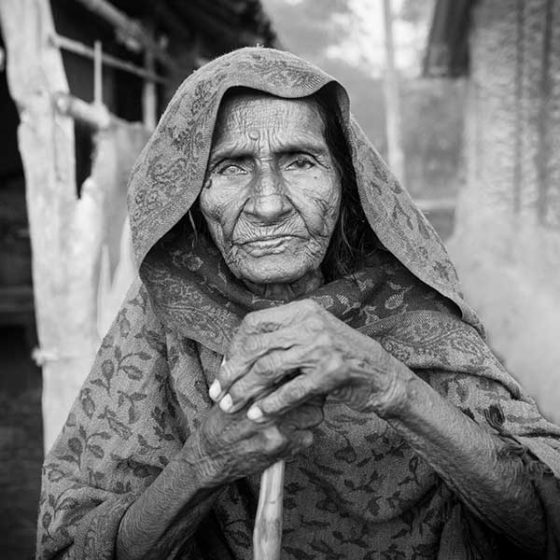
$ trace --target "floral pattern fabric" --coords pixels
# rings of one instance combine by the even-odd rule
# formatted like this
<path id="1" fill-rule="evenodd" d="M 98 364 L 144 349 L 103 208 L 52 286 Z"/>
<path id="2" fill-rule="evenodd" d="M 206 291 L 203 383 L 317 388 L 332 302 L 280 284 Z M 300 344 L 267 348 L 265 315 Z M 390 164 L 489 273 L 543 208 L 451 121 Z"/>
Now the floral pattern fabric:
<path id="1" fill-rule="evenodd" d="M 39 520 L 37 559 L 63 558 L 81 560 L 114 558 L 117 529 L 124 513 L 181 449 L 212 404 L 207 393 L 238 324 L 248 312 L 281 303 L 252 295 L 230 273 L 214 245 L 202 236 L 185 237 L 176 226 L 198 195 L 204 175 L 216 113 L 222 95 L 228 88 L 241 85 L 288 97 L 305 97 L 333 80 L 293 55 L 256 47 L 235 52 L 205 66 L 180 87 L 133 171 L 129 190 L 132 227 L 141 278 L 134 285 L 101 346 L 93 368 L 74 405 L 62 433 L 45 460 Z M 391 175 L 352 119 L 344 90 L 336 85 L 352 149 L 362 203 L 369 222 L 386 250 L 378 252 L 363 270 L 325 285 L 309 296 L 352 327 L 375 339 L 481 427 L 510 441 L 511 452 L 522 454 L 549 515 L 550 552 L 558 533 L 558 478 L 560 474 L 560 429 L 547 422 L 485 344 L 477 318 L 461 297 L 455 272 L 436 234 Z M 330 398 L 313 446 L 293 459 L 286 467 L 282 559 L 372 559 L 501 558 L 509 546 L 468 511 L 434 471 L 387 423 L 374 415 L 356 412 Z M 227 486 L 211 499 L 194 537 L 186 539 L 175 558 L 213 558 L 250 559 L 252 530 L 258 495 L 257 475 Z"/>

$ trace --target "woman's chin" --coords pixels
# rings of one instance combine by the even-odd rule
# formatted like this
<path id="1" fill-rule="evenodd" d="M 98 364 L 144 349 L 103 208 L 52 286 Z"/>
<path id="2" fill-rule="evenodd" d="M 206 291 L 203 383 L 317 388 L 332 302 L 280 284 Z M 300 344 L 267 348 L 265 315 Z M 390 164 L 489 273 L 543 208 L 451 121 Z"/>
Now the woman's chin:
<path id="1" fill-rule="evenodd" d="M 281 290 L 283 286 L 292 293 L 297 286 L 301 285 L 297 292 L 303 292 L 318 288 L 319 264 L 313 262 L 309 262 L 292 258 L 287 259 L 278 255 L 271 255 L 257 259 L 246 259 L 242 266 L 233 271 L 236 276 L 251 288 L 255 288 L 259 291 L 274 286 Z"/>
<path id="2" fill-rule="evenodd" d="M 248 270 L 242 270 L 236 275 L 242 280 L 256 285 L 283 284 L 290 284 L 296 282 L 306 275 L 307 270 L 301 270 L 297 268 L 291 269 L 279 269 L 275 267 L 263 266 L 262 268 L 258 267 L 255 267 Z"/>

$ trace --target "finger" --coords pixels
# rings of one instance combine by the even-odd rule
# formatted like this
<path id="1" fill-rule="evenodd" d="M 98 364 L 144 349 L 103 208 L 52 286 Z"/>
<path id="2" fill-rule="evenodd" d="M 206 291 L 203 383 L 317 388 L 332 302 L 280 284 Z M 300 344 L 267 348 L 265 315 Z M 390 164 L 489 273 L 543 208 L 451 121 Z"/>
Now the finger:
<path id="1" fill-rule="evenodd" d="M 261 422 L 272 416 L 280 415 L 299 405 L 304 401 L 317 394 L 314 381 L 310 376 L 300 375 L 277 389 L 274 392 L 253 404 L 249 409 L 247 413 L 247 417 L 257 422 Z"/>
<path id="2" fill-rule="evenodd" d="M 236 341 L 235 347 L 230 348 L 227 359 L 224 357 L 217 377 L 211 388 L 210 395 L 215 401 L 220 400 L 228 390 L 232 383 L 247 373 L 252 366 L 254 362 L 270 351 L 276 349 L 286 349 L 291 347 L 296 340 L 291 331 L 286 329 L 275 333 L 255 334 Z"/>
<path id="3" fill-rule="evenodd" d="M 216 405 L 207 413 L 201 429 L 196 432 L 200 437 L 200 442 L 203 448 L 211 453 L 218 452 L 222 447 L 235 446 L 241 441 L 259 433 L 260 429 L 255 429 L 254 423 L 247 419 L 245 413 L 241 412 L 237 414 L 226 414 Z"/>
<path id="4" fill-rule="evenodd" d="M 255 396 L 262 392 L 262 388 L 272 386 L 287 374 L 289 375 L 298 367 L 313 363 L 314 358 L 312 354 L 322 348 L 329 348 L 331 340 L 326 333 L 313 333 L 309 328 L 305 332 L 308 336 L 302 336 L 301 332 L 291 328 L 261 335 L 255 335 L 246 339 L 246 345 L 229 359 L 223 361 L 218 376 L 210 388 L 209 395 L 216 402 L 220 401 L 223 411 L 230 411 L 237 410 Z M 232 393 L 232 387 L 250 373 L 255 368 L 254 374 Z M 295 349 L 300 353 L 292 358 L 289 352 Z M 306 362 L 305 357 L 310 357 Z"/>
<path id="5" fill-rule="evenodd" d="M 341 356 L 337 353 L 330 353 L 322 357 L 316 365 L 305 374 L 297 377 L 278 388 L 268 395 L 256 401 L 249 409 L 247 413 L 247 417 L 257 422 L 264 422 L 268 417 L 285 414 L 289 410 L 317 395 L 326 395 L 346 381 L 347 368 Z"/>
<path id="6" fill-rule="evenodd" d="M 312 445 L 313 441 L 313 433 L 309 430 L 290 430 L 289 433 L 284 433 L 284 431 L 274 427 L 274 429 L 270 429 L 261 435 L 261 449 L 263 454 L 274 461 L 291 457 L 298 452 Z"/>
<path id="7" fill-rule="evenodd" d="M 270 351 L 254 360 L 245 374 L 239 377 L 229 385 L 228 389 L 223 388 L 220 396 L 222 409 L 228 411 L 237 411 L 251 400 L 268 393 L 277 385 L 293 376 L 297 372 L 305 372 L 309 369 L 313 369 L 326 360 L 333 354 L 332 347 L 332 340 L 329 334 L 319 329 L 319 332 L 305 331 L 290 329 L 277 333 L 267 340 L 271 347 Z"/>
<path id="8" fill-rule="evenodd" d="M 215 460 L 209 462 L 209 467 L 221 483 L 232 481 L 262 471 L 277 461 L 281 457 L 290 453 L 291 448 L 288 438 L 275 429 L 268 427 L 266 431 L 259 432 L 246 439 L 239 441 L 235 448 L 227 448 L 222 450 Z"/>
<path id="9" fill-rule="evenodd" d="M 275 425 L 271 425 L 266 427 L 259 433 L 260 447 L 263 453 L 270 456 L 281 452 L 288 446 L 289 440 L 288 436 Z"/>
<path id="10" fill-rule="evenodd" d="M 282 417 L 280 424 L 283 430 L 306 430 L 317 427 L 323 420 L 324 418 L 323 408 L 324 398 L 320 397 L 319 403 L 317 403 L 317 398 L 312 399 L 314 402 L 303 403 L 303 404 L 290 411 Z"/>
<path id="11" fill-rule="evenodd" d="M 299 452 L 305 449 L 310 447 L 313 443 L 314 439 L 314 434 L 309 430 L 301 430 L 295 432 L 291 441 L 288 458 L 291 458 Z"/>
<path id="12" fill-rule="evenodd" d="M 292 302 L 274 307 L 256 311 L 250 313 L 243 319 L 238 332 L 245 333 L 249 335 L 267 332 L 272 332 L 299 322 L 305 318 L 323 312 L 323 308 L 313 300 L 307 299 Z"/>
<path id="13" fill-rule="evenodd" d="M 230 411 L 237 411 L 252 400 L 269 393 L 282 382 L 298 374 L 301 370 L 313 366 L 313 361 L 309 355 L 309 349 L 299 346 L 295 346 L 284 350 L 273 350 L 256 361 L 246 375 L 242 377 L 230 386 L 227 395 L 231 396 Z"/>
<path id="14" fill-rule="evenodd" d="M 245 317 L 233 339 L 228 354 L 228 364 L 231 363 L 229 373 L 233 381 L 236 377 L 235 360 L 239 355 L 249 362 L 262 355 L 263 349 L 273 348 L 270 341 L 274 342 L 277 337 L 287 341 L 301 339 L 302 334 L 313 333 L 314 329 L 324 330 L 323 320 L 318 317 L 319 312 L 325 312 L 318 304 L 311 300 L 302 300 L 275 307 L 250 313 Z M 245 363 L 241 359 L 238 365 L 242 368 Z M 227 383 L 226 376 L 220 382 Z M 305 321 L 305 328 L 301 328 L 304 321 Z M 299 328 L 294 330 L 295 323 Z"/>

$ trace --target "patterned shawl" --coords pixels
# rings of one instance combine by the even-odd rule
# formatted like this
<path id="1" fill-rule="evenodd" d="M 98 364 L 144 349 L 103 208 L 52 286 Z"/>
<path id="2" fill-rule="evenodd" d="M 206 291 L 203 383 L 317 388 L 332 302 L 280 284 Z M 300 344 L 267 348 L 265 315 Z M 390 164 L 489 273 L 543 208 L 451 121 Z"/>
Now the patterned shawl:
<path id="1" fill-rule="evenodd" d="M 532 474 L 548 514 L 551 552 L 559 529 L 560 429 L 547 422 L 486 346 L 476 315 L 462 298 L 454 269 L 438 236 L 390 173 L 349 113 L 347 94 L 330 76 L 293 55 L 263 48 L 249 48 L 234 52 L 205 65 L 181 85 L 134 168 L 130 181 L 129 200 L 133 238 L 141 279 L 133 286 L 102 346 L 63 430 L 45 461 L 39 523 L 37 558 L 113 558 L 118 525 L 127 508 L 179 451 L 211 403 L 207 394 L 232 335 L 246 313 L 280 303 L 252 295 L 230 273 L 216 248 L 205 237 L 185 236 L 179 225 L 201 190 L 219 102 L 229 87 L 244 86 L 289 98 L 305 97 L 330 84 L 341 108 L 355 168 L 360 197 L 368 221 L 384 248 L 362 270 L 324 285 L 310 296 L 347 324 L 374 338 L 483 428 L 509 440 L 512 452 L 519 453 Z M 315 444 L 286 465 L 283 558 L 302 560 L 314 558 L 391 559 L 428 558 L 498 558 L 508 545 L 469 512 L 438 476 L 387 423 L 375 416 L 356 412 L 333 400 L 326 400 L 324 421 L 316 431 Z M 251 559 L 251 537 L 258 493 L 258 475 L 224 487 L 210 500 L 195 534 L 174 551 L 177 558 Z"/>

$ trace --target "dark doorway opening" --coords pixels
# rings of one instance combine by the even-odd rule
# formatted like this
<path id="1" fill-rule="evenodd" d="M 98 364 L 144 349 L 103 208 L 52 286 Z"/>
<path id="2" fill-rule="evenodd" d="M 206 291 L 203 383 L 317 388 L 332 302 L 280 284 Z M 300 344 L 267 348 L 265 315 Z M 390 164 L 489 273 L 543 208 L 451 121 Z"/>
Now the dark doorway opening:
<path id="1" fill-rule="evenodd" d="M 5 70 L 0 75 L 0 196 L 0 553 L 4 560 L 19 560 L 32 557 L 34 552 L 41 469 L 43 458 L 43 438 L 41 400 L 42 385 L 41 372 L 31 359 L 31 354 L 36 342 L 31 271 L 31 249 L 25 197 L 25 182 L 17 138 L 18 112 L 9 93 Z M 0 36 L 0 49 L 5 50 Z"/>

